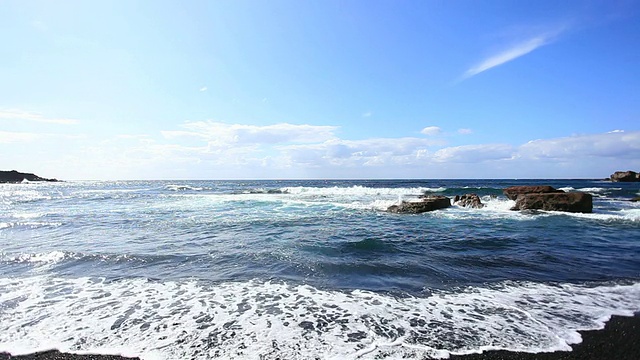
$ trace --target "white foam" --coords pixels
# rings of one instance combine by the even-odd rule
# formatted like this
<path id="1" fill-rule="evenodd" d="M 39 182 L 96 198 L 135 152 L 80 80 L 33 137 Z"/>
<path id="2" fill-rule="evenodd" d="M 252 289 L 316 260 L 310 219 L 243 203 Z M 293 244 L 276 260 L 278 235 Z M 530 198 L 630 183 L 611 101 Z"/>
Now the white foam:
<path id="1" fill-rule="evenodd" d="M 163 187 L 167 190 L 174 191 L 201 191 L 205 188 L 199 187 L 195 187 L 187 185 L 170 184 Z"/>
<path id="2" fill-rule="evenodd" d="M 421 195 L 428 192 L 442 192 L 448 189 L 444 187 L 431 188 L 427 187 L 401 188 L 375 188 L 356 185 L 349 187 L 287 187 L 280 189 L 284 192 L 296 195 L 325 196 L 372 196 L 414 196 Z"/>
<path id="3" fill-rule="evenodd" d="M 18 213 L 14 213 L 12 216 L 15 218 L 26 219 L 31 219 L 35 218 L 42 217 L 44 214 L 36 212 L 31 212 L 27 213 L 22 212 Z"/>
<path id="4" fill-rule="evenodd" d="M 548 214 L 561 215 L 594 220 L 612 222 L 618 221 L 631 222 L 640 222 L 640 208 L 633 208 L 629 209 L 624 209 L 616 211 L 597 212 L 589 213 L 580 213 L 558 212 L 548 212 Z"/>
<path id="5" fill-rule="evenodd" d="M 8 259 L 9 261 L 24 262 L 34 263 L 53 264 L 58 262 L 64 259 L 68 255 L 64 252 L 60 251 L 52 251 L 50 252 L 22 254 L 13 256 Z"/>
<path id="6" fill-rule="evenodd" d="M 53 347 L 64 351 L 121 353 L 140 356 L 144 359 L 207 359 L 215 357 L 247 359 L 301 358 L 370 359 L 380 356 L 391 358 L 436 356 L 443 358 L 451 354 L 462 354 L 491 349 L 506 349 L 534 352 L 569 349 L 569 344 L 579 342 L 578 329 L 600 329 L 612 314 L 631 315 L 640 308 L 640 283 L 625 285 L 604 285 L 593 287 L 566 284 L 557 286 L 531 283 L 504 283 L 488 288 L 467 288 L 452 292 L 438 292 L 422 297 L 398 297 L 364 291 L 343 292 L 322 290 L 309 286 L 254 281 L 237 283 L 210 284 L 193 281 L 177 282 L 155 282 L 142 279 L 113 281 L 86 278 L 66 279 L 47 276 L 37 276 L 28 278 L 0 278 L 0 351 L 19 353 Z"/>
<path id="7" fill-rule="evenodd" d="M 567 192 L 575 191 L 575 188 L 568 186 L 570 187 L 564 187 L 557 189 L 560 190 Z"/>
<path id="8" fill-rule="evenodd" d="M 622 188 L 611 188 L 593 187 L 588 187 L 584 188 L 581 188 L 576 191 L 579 191 L 593 193 L 599 193 L 611 191 L 615 191 L 622 190 Z"/>
<path id="9" fill-rule="evenodd" d="M 0 229 L 4 228 L 17 227 L 24 227 L 33 229 L 37 228 L 46 227 L 58 227 L 63 224 L 59 222 L 49 222 L 27 221 L 21 221 L 19 222 L 6 222 L 0 223 Z"/>

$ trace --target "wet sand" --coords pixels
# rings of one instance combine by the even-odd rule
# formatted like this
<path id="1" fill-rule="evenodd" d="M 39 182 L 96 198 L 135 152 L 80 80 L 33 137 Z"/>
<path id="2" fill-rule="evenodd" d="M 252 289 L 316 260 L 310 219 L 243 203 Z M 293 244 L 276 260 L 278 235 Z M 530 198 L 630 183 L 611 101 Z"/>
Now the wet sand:
<path id="1" fill-rule="evenodd" d="M 535 354 L 505 351 L 490 351 L 480 354 L 474 354 L 458 356 L 451 356 L 450 360 L 635 360 L 640 359 L 640 317 L 637 313 L 635 317 L 626 317 L 614 316 L 606 325 L 605 329 L 601 330 L 581 332 L 584 342 L 573 346 L 573 351 L 562 351 L 550 353 L 539 353 Z M 112 355 L 79 355 L 62 353 L 52 350 L 28 355 L 12 356 L 7 353 L 0 353 L 0 360 L 113 360 L 140 359 L 136 358 L 128 358 Z M 318 354 L 318 358 L 322 358 L 322 354 Z"/>

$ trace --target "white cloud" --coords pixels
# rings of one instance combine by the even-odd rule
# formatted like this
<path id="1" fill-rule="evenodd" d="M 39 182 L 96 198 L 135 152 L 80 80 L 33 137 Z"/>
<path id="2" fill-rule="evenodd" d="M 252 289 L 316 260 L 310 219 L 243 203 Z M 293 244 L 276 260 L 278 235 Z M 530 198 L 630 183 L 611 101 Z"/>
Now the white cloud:
<path id="1" fill-rule="evenodd" d="M 515 156 L 514 150 L 512 146 L 507 144 L 483 144 L 479 145 L 468 145 L 444 148 L 436 151 L 432 159 L 437 162 L 473 163 L 477 163 L 485 161 L 496 160 L 504 160 L 513 159 Z"/>
<path id="2" fill-rule="evenodd" d="M 208 90 L 206 86 L 204 86 L 200 88 L 199 91 L 202 92 L 206 91 Z"/>
<path id="3" fill-rule="evenodd" d="M 425 127 L 425 128 L 421 130 L 421 133 L 425 135 L 432 136 L 440 134 L 442 131 L 440 127 L 434 126 L 428 126 L 430 127 Z"/>
<path id="4" fill-rule="evenodd" d="M 350 140 L 334 139 L 321 143 L 284 146 L 279 148 L 291 164 L 309 164 L 313 166 L 345 166 L 349 167 L 364 166 L 406 165 L 422 163 L 430 147 L 445 144 L 441 141 L 420 138 L 407 137 L 403 138 L 379 138 L 360 140 Z"/>
<path id="5" fill-rule="evenodd" d="M 74 119 L 62 118 L 52 118 L 46 117 L 39 113 L 31 112 L 18 109 L 0 109 L 0 119 L 15 120 L 23 120 L 44 123 L 67 125 L 77 124 L 79 121 Z"/>
<path id="6" fill-rule="evenodd" d="M 546 159 L 567 160 L 592 157 L 635 159 L 640 158 L 640 131 L 630 132 L 616 131 L 602 134 L 591 134 L 549 139 L 544 139 L 534 140 L 520 146 L 518 152 L 523 157 L 534 159 Z"/>
<path id="7" fill-rule="evenodd" d="M 162 134 L 167 139 L 186 136 L 200 138 L 206 140 L 212 146 L 250 145 L 263 144 L 263 145 L 289 143 L 315 143 L 324 141 L 335 138 L 335 132 L 339 127 L 331 126 L 299 125 L 284 123 L 263 126 L 235 124 L 228 124 L 219 122 L 205 121 L 189 122 L 181 126 L 186 130 L 178 131 L 163 131 Z"/>
<path id="8" fill-rule="evenodd" d="M 501 65 L 525 55 L 537 49 L 554 41 L 565 28 L 559 28 L 538 35 L 519 42 L 512 46 L 496 54 L 490 56 L 469 69 L 462 75 L 461 80 L 467 79 L 480 73 Z"/>
<path id="9" fill-rule="evenodd" d="M 0 143 L 10 143 L 29 142 L 37 140 L 43 137 L 41 134 L 24 132 L 14 132 L 0 131 Z"/>
<path id="10" fill-rule="evenodd" d="M 85 137 L 85 135 L 58 134 L 48 133 L 20 132 L 0 131 L 0 143 L 22 143 L 45 140 L 52 140 L 61 139 L 67 141 L 67 140 L 80 139 Z"/>
<path id="11" fill-rule="evenodd" d="M 373 114 L 373 112 L 369 111 L 364 113 L 363 112 L 362 117 L 368 118 L 366 117 L 371 117 Z"/>
<path id="12" fill-rule="evenodd" d="M 459 128 L 457 132 L 460 134 L 463 134 L 464 135 L 473 133 L 472 129 L 466 128 L 461 128 L 460 130 Z"/>

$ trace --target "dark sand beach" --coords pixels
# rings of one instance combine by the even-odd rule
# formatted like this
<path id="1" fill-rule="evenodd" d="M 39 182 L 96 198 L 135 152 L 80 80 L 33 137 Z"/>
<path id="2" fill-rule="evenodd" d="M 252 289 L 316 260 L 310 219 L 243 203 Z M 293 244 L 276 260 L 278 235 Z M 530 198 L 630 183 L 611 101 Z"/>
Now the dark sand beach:
<path id="1" fill-rule="evenodd" d="M 579 344 L 573 345 L 573 351 L 567 352 L 562 351 L 550 353 L 522 353 L 503 351 L 491 351 L 480 354 L 474 354 L 462 356 L 451 356 L 451 360 L 575 360 L 630 360 L 640 358 L 640 317 L 637 313 L 635 317 L 627 317 L 613 316 L 603 330 L 586 331 L 582 332 L 583 341 Z"/>
<path id="2" fill-rule="evenodd" d="M 573 351 L 568 352 L 562 351 L 550 353 L 523 353 L 504 351 L 491 351 L 480 354 L 474 354 L 459 356 L 450 356 L 451 360 L 590 360 L 637 360 L 640 355 L 640 314 L 632 317 L 613 316 L 603 330 L 586 331 L 582 332 L 583 342 L 573 346 Z M 14 359 L 19 360 L 116 360 L 137 359 L 139 358 L 128 358 L 112 355 L 80 355 L 61 353 L 55 350 L 25 355 L 13 356 L 7 353 L 0 353 L 0 360 Z"/>

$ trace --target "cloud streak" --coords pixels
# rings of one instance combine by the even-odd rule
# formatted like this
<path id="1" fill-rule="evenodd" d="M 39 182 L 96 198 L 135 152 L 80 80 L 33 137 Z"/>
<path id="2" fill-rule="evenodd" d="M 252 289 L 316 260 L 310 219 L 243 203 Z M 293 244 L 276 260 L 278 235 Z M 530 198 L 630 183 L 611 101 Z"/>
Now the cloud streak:
<path id="1" fill-rule="evenodd" d="M 70 125 L 77 124 L 80 122 L 78 120 L 65 118 L 52 118 L 46 117 L 39 113 L 31 112 L 18 109 L 0 109 L 0 119 L 13 120 L 23 120 L 41 123 L 57 124 L 62 125 Z"/>
<path id="2" fill-rule="evenodd" d="M 539 48 L 553 42 L 564 29 L 561 29 L 544 33 L 517 43 L 509 48 L 498 53 L 490 56 L 468 69 L 461 77 L 459 81 L 467 79 L 483 72 L 511 61 L 530 53 Z"/>

